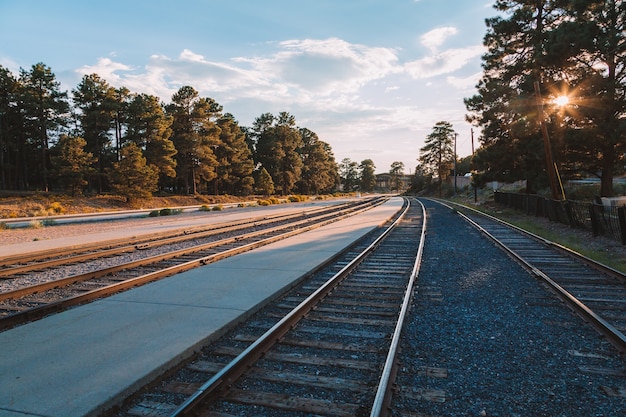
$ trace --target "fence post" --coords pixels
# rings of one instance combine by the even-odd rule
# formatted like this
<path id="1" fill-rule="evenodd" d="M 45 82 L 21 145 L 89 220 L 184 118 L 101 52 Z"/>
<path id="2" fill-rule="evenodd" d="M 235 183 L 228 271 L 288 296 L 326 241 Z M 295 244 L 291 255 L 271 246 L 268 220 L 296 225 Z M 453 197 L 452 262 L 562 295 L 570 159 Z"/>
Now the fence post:
<path id="1" fill-rule="evenodd" d="M 624 245 L 626 245 L 626 206 L 622 206 L 617 209 L 619 223 L 621 242 Z"/>

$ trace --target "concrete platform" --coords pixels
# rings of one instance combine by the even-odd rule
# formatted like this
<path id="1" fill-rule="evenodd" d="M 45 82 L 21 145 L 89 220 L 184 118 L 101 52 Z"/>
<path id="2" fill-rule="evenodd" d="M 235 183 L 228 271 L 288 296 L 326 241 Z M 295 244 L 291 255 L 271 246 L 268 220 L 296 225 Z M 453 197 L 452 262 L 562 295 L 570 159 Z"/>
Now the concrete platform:
<path id="1" fill-rule="evenodd" d="M 402 205 L 401 198 L 394 198 L 385 204 L 365 213 L 283 241 L 163 280 L 26 325 L 0 333 L 0 417 L 37 416 L 60 417 L 97 416 L 104 408 L 108 408 L 120 395 L 133 391 L 153 376 L 168 368 L 181 357 L 187 356 L 229 324 L 240 318 L 312 269 L 329 259 L 336 253 L 392 216 Z"/>
<path id="2" fill-rule="evenodd" d="M 127 217 L 119 219 L 108 218 L 97 215 L 96 218 L 109 222 L 105 223 L 109 228 L 95 232 L 89 224 L 97 223 L 91 220 L 85 227 L 88 232 L 76 234 L 72 236 L 56 236 L 55 230 L 65 226 L 50 226 L 37 231 L 37 239 L 17 244 L 8 243 L 3 240 L 3 234 L 0 234 L 0 256 L 11 256 L 25 253 L 40 252 L 60 247 L 80 246 L 89 243 L 105 241 L 134 236 L 166 232 L 177 229 L 192 228 L 214 224 L 263 217 L 289 214 L 332 205 L 338 205 L 350 201 L 350 199 L 327 200 L 269 206 L 265 207 L 260 206 L 228 209 L 223 211 L 196 211 L 179 215 L 150 218 L 146 217 L 139 219 L 132 217 Z M 17 230 L 12 232 L 21 232 Z"/>

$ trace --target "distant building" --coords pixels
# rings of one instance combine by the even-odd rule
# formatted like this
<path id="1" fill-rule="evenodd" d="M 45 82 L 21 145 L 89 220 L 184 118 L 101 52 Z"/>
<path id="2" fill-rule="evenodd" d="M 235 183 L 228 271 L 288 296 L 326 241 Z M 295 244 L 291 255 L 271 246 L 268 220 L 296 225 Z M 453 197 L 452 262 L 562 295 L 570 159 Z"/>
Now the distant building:
<path id="1" fill-rule="evenodd" d="M 410 188 L 413 177 L 412 175 L 405 175 L 405 174 L 397 176 L 387 173 L 382 174 L 376 174 L 376 182 L 375 191 L 381 193 L 402 193 Z"/>

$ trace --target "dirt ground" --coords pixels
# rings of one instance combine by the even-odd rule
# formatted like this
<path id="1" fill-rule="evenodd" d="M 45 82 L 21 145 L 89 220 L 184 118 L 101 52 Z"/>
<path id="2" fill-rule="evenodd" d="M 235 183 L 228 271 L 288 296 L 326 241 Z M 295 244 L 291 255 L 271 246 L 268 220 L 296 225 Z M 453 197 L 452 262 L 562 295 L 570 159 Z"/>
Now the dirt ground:
<path id="1" fill-rule="evenodd" d="M 71 197 L 66 195 L 46 193 L 4 196 L 0 195 L 0 219 L 7 218 L 35 217 L 53 215 L 103 212 L 120 210 L 137 209 L 156 209 L 209 204 L 229 203 L 243 201 L 255 201 L 256 197 L 210 196 L 199 195 L 195 196 L 184 196 L 154 197 L 150 199 L 145 199 L 130 203 L 126 202 L 123 198 L 116 196 Z"/>

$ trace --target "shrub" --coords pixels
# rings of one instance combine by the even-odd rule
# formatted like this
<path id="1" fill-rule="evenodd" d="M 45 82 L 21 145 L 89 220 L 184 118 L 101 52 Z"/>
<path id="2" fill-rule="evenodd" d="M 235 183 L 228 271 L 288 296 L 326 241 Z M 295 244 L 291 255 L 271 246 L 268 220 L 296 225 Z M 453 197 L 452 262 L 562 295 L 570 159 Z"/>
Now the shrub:
<path id="1" fill-rule="evenodd" d="M 199 211 L 211 211 L 211 207 L 208 205 L 205 204 L 200 207 Z"/>
<path id="2" fill-rule="evenodd" d="M 66 211 L 62 204 L 58 202 L 53 202 L 48 205 L 47 210 L 48 213 L 58 214 L 62 214 Z"/>
<path id="3" fill-rule="evenodd" d="M 223 206 L 218 204 L 218 205 L 213 206 L 213 211 L 219 211 L 223 210 Z"/>
<path id="4" fill-rule="evenodd" d="M 38 229 L 43 227 L 44 226 L 42 222 L 37 220 L 33 220 L 31 221 L 30 221 L 28 226 L 29 228 Z"/>
<path id="5" fill-rule="evenodd" d="M 149 217 L 158 217 L 160 215 L 159 210 L 154 210 L 149 213 Z"/>
<path id="6" fill-rule="evenodd" d="M 260 206 L 268 206 L 272 204 L 269 200 L 258 200 L 257 204 Z"/>
<path id="7" fill-rule="evenodd" d="M 302 195 L 290 195 L 287 199 L 291 202 L 302 202 L 307 200 L 307 197 Z"/>

